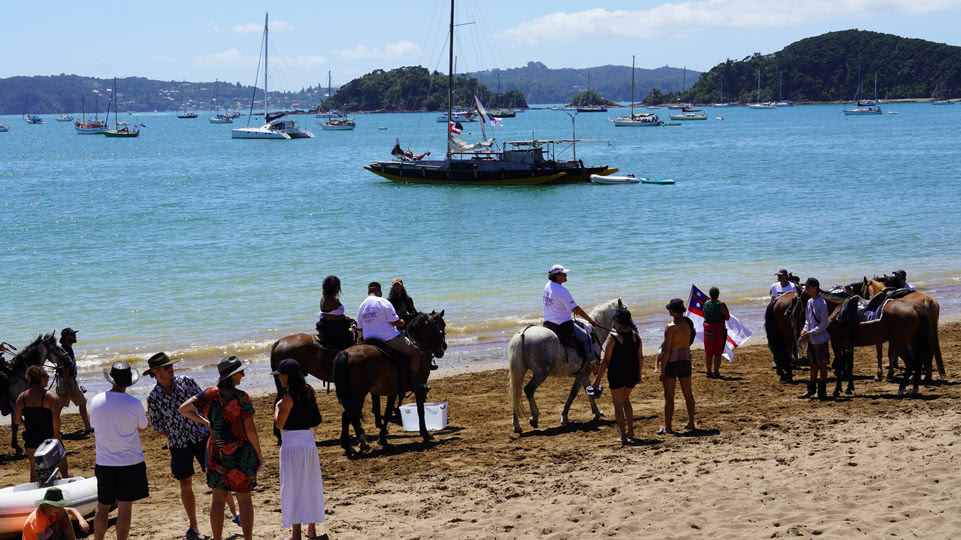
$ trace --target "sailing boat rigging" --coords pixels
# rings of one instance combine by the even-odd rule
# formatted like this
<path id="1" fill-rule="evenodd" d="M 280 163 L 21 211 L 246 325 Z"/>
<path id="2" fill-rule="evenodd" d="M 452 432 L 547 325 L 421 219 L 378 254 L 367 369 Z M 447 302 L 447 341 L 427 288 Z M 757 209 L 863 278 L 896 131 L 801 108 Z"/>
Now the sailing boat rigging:
<path id="1" fill-rule="evenodd" d="M 268 75 L 268 14 L 265 14 L 265 20 L 264 31 L 262 40 L 264 61 L 264 116 L 265 124 L 260 127 L 249 127 L 252 114 L 248 113 L 247 127 L 231 129 L 231 136 L 235 139 L 281 139 L 304 138 L 315 138 L 312 133 L 297 126 L 293 120 L 283 119 L 286 113 L 269 113 Z M 257 80 L 254 82 L 254 94 L 251 99 L 250 112 L 252 112 L 255 100 Z M 259 81 L 259 71 L 256 77 Z"/>
<path id="2" fill-rule="evenodd" d="M 761 102 L 761 71 L 759 66 L 757 73 L 757 103 L 749 105 L 750 109 L 760 110 L 773 109 L 777 106 L 773 103 L 769 102 Z"/>
<path id="3" fill-rule="evenodd" d="M 85 114 L 85 96 L 82 94 L 82 121 L 78 122 L 75 122 L 75 129 L 78 134 L 103 134 L 105 127 L 105 123 L 100 121 L 98 117 L 98 104 L 99 94 L 95 99 L 95 120 L 87 121 Z"/>
<path id="4" fill-rule="evenodd" d="M 182 105 L 183 112 L 177 115 L 178 118 L 183 119 L 194 119 L 198 118 L 197 113 L 192 111 L 187 111 L 186 106 L 187 106 L 186 85 L 185 80 L 182 85 L 183 100 Z"/>
<path id="5" fill-rule="evenodd" d="M 356 125 L 352 118 L 347 117 L 346 113 L 335 113 L 331 111 L 328 116 L 325 122 L 320 122 L 322 130 L 353 130 Z M 330 105 L 332 96 L 331 73 L 332 72 L 328 71 L 328 92 L 327 96 L 328 110 L 331 110 Z"/>
<path id="6" fill-rule="evenodd" d="M 876 100 L 865 103 L 860 100 L 862 87 L 861 80 L 861 65 L 859 60 L 858 81 L 858 87 L 856 93 L 855 99 L 857 103 L 856 107 L 852 108 L 844 108 L 843 113 L 847 116 L 858 116 L 881 115 L 882 113 L 881 107 L 877 104 Z M 876 97 L 876 84 L 877 76 L 875 76 L 875 99 Z"/>
<path id="7" fill-rule="evenodd" d="M 576 109 L 578 113 L 603 112 L 607 112 L 608 108 L 602 105 L 597 105 L 593 103 L 593 99 L 590 88 L 590 79 L 591 73 L 589 69 L 588 74 L 588 80 L 586 97 L 590 100 L 590 103 L 580 106 Z M 633 79 L 633 72 L 632 77 Z M 632 100 L 633 102 L 633 95 Z"/>
<path id="8" fill-rule="evenodd" d="M 794 103 L 790 100 L 786 101 L 783 100 L 782 89 L 782 72 L 779 71 L 779 98 L 777 104 L 776 102 L 776 107 L 795 107 Z"/>
<path id="9" fill-rule="evenodd" d="M 631 113 L 629 117 L 617 117 L 614 121 L 615 127 L 655 127 L 662 126 L 664 123 L 660 121 L 657 115 L 652 113 L 644 113 L 634 114 L 635 97 L 634 93 L 635 85 L 635 58 L 632 54 Z"/>
<path id="10" fill-rule="evenodd" d="M 956 103 L 949 100 L 943 98 L 943 74 L 939 79 L 938 83 L 932 95 L 932 104 L 937 105 L 952 105 Z"/>
<path id="11" fill-rule="evenodd" d="M 118 106 L 119 96 L 116 88 L 116 77 L 115 77 L 111 99 L 108 104 L 107 115 L 105 119 L 105 123 L 109 122 L 110 104 L 112 103 L 114 108 L 115 126 L 114 130 L 104 130 L 103 133 L 106 137 L 121 138 L 139 137 L 139 125 L 135 123 L 132 130 L 129 123 L 120 124 L 118 114 Z"/>
<path id="12" fill-rule="evenodd" d="M 70 122 L 74 121 L 73 116 L 66 115 L 64 109 L 62 95 L 61 91 L 60 98 L 60 114 L 55 118 L 57 122 Z"/>
<path id="13" fill-rule="evenodd" d="M 504 151 L 496 150 L 494 138 L 469 144 L 451 134 L 460 132 L 463 126 L 453 119 L 454 37 L 454 0 L 451 0 L 450 22 L 449 26 L 448 99 L 447 117 L 451 119 L 444 128 L 447 139 L 445 159 L 423 160 L 426 154 L 419 156 L 407 155 L 397 143 L 391 153 L 395 159 L 390 161 L 378 161 L 363 167 L 368 171 L 392 181 L 420 183 L 442 183 L 466 185 L 488 184 L 525 185 L 588 181 L 591 174 L 609 175 L 618 170 L 605 167 L 586 167 L 579 161 L 557 161 L 553 150 L 557 144 L 576 144 L 580 140 L 535 140 L 506 142 Z M 481 122 L 490 122 L 479 103 L 475 100 Z"/>
<path id="14" fill-rule="evenodd" d="M 208 114 L 208 121 L 212 124 L 233 124 L 233 117 L 227 115 L 226 111 L 220 112 L 213 116 L 212 115 L 214 107 L 217 103 L 217 91 L 219 80 L 215 81 L 214 93 Z"/>

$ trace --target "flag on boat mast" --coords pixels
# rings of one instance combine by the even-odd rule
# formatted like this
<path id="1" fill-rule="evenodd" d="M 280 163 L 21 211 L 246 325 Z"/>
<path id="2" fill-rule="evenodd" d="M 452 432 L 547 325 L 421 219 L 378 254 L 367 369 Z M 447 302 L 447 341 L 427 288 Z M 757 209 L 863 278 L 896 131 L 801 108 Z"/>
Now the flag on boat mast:
<path id="1" fill-rule="evenodd" d="M 449 123 L 449 130 L 450 132 L 458 135 L 462 133 L 463 127 L 460 123 L 456 121 L 450 120 Z"/>

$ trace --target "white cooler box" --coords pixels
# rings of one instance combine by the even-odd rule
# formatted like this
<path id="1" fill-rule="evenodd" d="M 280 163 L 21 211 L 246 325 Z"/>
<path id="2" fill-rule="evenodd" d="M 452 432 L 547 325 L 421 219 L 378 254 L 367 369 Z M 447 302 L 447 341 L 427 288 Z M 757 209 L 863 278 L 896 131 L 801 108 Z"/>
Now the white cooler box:
<path id="1" fill-rule="evenodd" d="M 441 402 L 439 403 L 424 403 L 424 411 L 425 425 L 429 431 L 444 429 L 448 424 L 448 413 L 447 402 Z M 419 431 L 419 421 L 417 411 L 416 403 L 401 405 L 400 409 L 404 431 L 413 432 Z"/>

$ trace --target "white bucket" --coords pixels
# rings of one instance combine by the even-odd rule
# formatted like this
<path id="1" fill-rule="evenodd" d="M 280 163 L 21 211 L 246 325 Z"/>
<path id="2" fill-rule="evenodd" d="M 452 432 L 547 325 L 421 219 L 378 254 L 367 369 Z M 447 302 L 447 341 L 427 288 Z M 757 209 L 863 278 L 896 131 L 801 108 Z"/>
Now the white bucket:
<path id="1" fill-rule="evenodd" d="M 424 403 L 424 412 L 425 424 L 428 431 L 439 430 L 447 427 L 448 421 L 448 415 L 447 402 L 442 402 L 438 403 Z M 416 403 L 401 405 L 400 409 L 403 426 L 404 431 L 414 432 L 419 431 L 419 421 L 417 410 Z"/>

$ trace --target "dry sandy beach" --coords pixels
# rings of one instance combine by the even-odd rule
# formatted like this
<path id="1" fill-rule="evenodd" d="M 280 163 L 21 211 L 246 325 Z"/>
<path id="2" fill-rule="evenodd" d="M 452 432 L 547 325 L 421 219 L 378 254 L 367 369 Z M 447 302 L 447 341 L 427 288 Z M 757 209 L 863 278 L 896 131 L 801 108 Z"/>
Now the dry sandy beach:
<path id="1" fill-rule="evenodd" d="M 377 538 L 685 538 L 953 538 L 961 532 L 961 499 L 955 494 L 961 482 L 961 385 L 956 383 L 961 355 L 961 324 L 953 323 L 941 327 L 942 345 L 949 381 L 922 389 L 921 398 L 895 400 L 895 383 L 873 381 L 874 349 L 859 349 L 855 362 L 857 395 L 823 404 L 795 398 L 804 384 L 778 385 L 766 346 L 752 346 L 739 351 L 736 364 L 721 366 L 728 380 L 707 380 L 697 362 L 694 386 L 701 432 L 693 435 L 655 436 L 662 414 L 661 388 L 647 356 L 643 383 L 632 392 L 639 446 L 620 448 L 608 392 L 598 402 L 607 417 L 593 424 L 585 396 L 575 399 L 569 427 L 559 427 L 560 411 L 571 380 L 550 378 L 536 395 L 542 412 L 540 430 L 531 429 L 524 418 L 525 434 L 512 434 L 506 369 L 463 374 L 432 381 L 431 400 L 449 402 L 450 424 L 430 445 L 392 425 L 394 449 L 385 451 L 374 441 L 372 453 L 348 462 L 339 446 L 339 409 L 335 397 L 315 384 L 324 420 L 317 435 L 324 476 L 328 521 L 318 530 L 338 539 Z M 187 524 L 170 471 L 165 441 L 151 432 L 144 437 L 152 497 L 135 505 L 131 538 L 156 540 L 181 538 Z M 254 400 L 266 460 L 255 494 L 255 539 L 283 538 L 288 531 L 281 530 L 276 446 L 270 433 L 271 396 Z M 72 470 L 84 475 L 93 474 L 94 440 L 66 435 Z M 27 481 L 26 460 L 0 456 L 0 480 L 6 485 Z M 210 534 L 206 506 L 210 498 L 200 475 L 195 476 L 201 532 Z M 64 421 L 65 433 L 80 428 L 79 417 L 70 414 Z M 686 416 L 680 399 L 674 426 L 682 426 Z M 228 523 L 224 531 L 239 539 L 239 528 Z M 372 418 L 368 413 L 364 425 L 373 433 Z M 9 441 L 8 427 L 2 428 L 0 440 Z"/>

